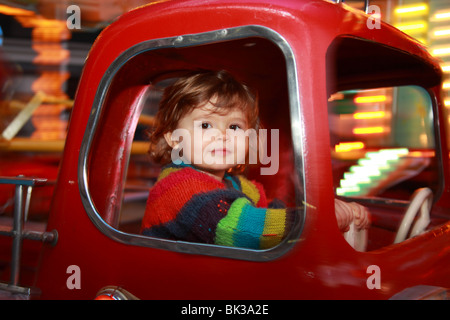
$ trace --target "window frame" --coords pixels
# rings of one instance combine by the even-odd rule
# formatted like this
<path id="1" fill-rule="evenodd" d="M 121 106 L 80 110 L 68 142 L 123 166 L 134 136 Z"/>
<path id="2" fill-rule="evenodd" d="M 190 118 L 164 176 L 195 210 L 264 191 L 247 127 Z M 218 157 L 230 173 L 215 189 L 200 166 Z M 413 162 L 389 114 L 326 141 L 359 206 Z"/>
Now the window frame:
<path id="1" fill-rule="evenodd" d="M 254 37 L 261 37 L 270 41 L 279 48 L 283 55 L 286 63 L 287 83 L 289 98 L 289 109 L 295 166 L 295 172 L 299 178 L 300 187 L 303 191 L 305 184 L 303 170 L 303 134 L 300 128 L 301 102 L 299 94 L 297 70 L 294 51 L 286 39 L 275 31 L 266 27 L 257 25 L 242 26 L 194 34 L 181 35 L 165 38 L 149 40 L 137 44 L 124 51 L 113 61 L 104 74 L 97 89 L 82 142 L 78 164 L 78 182 L 82 203 L 90 219 L 103 234 L 112 239 L 124 244 L 156 248 L 179 252 L 254 261 L 268 261 L 276 259 L 288 252 L 296 242 L 290 240 L 299 239 L 302 232 L 305 218 L 306 209 L 299 206 L 306 201 L 305 195 L 296 194 L 297 210 L 303 211 L 287 238 L 279 245 L 273 248 L 264 250 L 258 250 L 170 240 L 150 237 L 142 235 L 127 233 L 116 229 L 105 222 L 97 210 L 90 193 L 88 182 L 88 160 L 92 144 L 101 116 L 108 91 L 114 77 L 124 64 L 137 55 L 146 51 L 167 48 L 178 48 L 202 45 L 231 40 Z"/>

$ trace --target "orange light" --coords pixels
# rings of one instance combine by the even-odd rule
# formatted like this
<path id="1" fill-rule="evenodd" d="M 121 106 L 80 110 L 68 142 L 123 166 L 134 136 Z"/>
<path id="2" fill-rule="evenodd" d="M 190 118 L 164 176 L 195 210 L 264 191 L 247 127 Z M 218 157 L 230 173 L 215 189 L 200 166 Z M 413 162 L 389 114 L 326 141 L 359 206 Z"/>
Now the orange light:
<path id="1" fill-rule="evenodd" d="M 33 16 L 34 14 L 34 12 L 32 11 L 19 8 L 16 8 L 4 5 L 0 5 L 0 13 L 8 15 L 14 15 Z"/>
<path id="2" fill-rule="evenodd" d="M 71 39 L 71 33 L 66 24 L 66 20 L 48 19 L 32 11 L 8 6 L 4 5 L 0 5 L 0 13 L 13 16 L 23 27 L 32 29 L 33 50 L 37 51 L 37 56 L 33 59 L 33 63 L 40 66 L 51 66 L 50 71 L 42 71 L 40 77 L 33 82 L 31 89 L 35 92 L 43 91 L 49 99 L 57 99 L 61 101 L 68 100 L 63 88 L 63 83 L 69 79 L 69 73 L 64 70 L 69 60 L 70 52 L 62 46 L 62 41 Z M 36 129 L 30 137 L 42 140 L 64 139 L 67 127 L 67 121 L 61 120 L 61 112 L 68 106 L 63 103 L 42 103 L 33 113 L 31 121 Z"/>
<path id="3" fill-rule="evenodd" d="M 47 65 L 59 65 L 63 63 L 68 61 L 70 54 L 69 50 L 63 49 L 61 45 L 56 43 L 48 43 L 43 42 L 39 43 L 33 43 L 32 47 L 38 54 L 33 60 L 34 64 Z"/>
<path id="4" fill-rule="evenodd" d="M 354 98 L 354 102 L 358 104 L 368 103 L 372 103 L 385 102 L 387 99 L 388 98 L 384 95 L 377 95 L 375 96 L 359 96 Z"/>
<path id="5" fill-rule="evenodd" d="M 433 151 L 410 151 L 408 155 L 409 157 L 422 158 L 430 158 L 435 156 L 435 152 Z"/>
<path id="6" fill-rule="evenodd" d="M 335 146 L 335 151 L 338 152 L 347 152 L 352 150 L 356 150 L 363 149 L 365 146 L 363 142 L 342 142 Z"/>
<path id="7" fill-rule="evenodd" d="M 68 72 L 50 71 L 44 71 L 41 76 L 33 82 L 31 87 L 34 92 L 42 91 L 48 95 L 54 97 L 62 98 L 66 98 L 65 94 L 62 90 L 63 83 L 69 79 L 70 75 Z"/>
<path id="8" fill-rule="evenodd" d="M 377 111 L 373 112 L 363 112 L 355 113 L 353 116 L 354 119 L 371 119 L 380 118 L 384 118 L 386 114 L 384 111 Z"/>
<path id="9" fill-rule="evenodd" d="M 353 133 L 357 135 L 360 134 L 371 134 L 382 133 L 386 131 L 384 127 L 378 126 L 376 127 L 365 127 L 355 128 L 353 129 Z"/>

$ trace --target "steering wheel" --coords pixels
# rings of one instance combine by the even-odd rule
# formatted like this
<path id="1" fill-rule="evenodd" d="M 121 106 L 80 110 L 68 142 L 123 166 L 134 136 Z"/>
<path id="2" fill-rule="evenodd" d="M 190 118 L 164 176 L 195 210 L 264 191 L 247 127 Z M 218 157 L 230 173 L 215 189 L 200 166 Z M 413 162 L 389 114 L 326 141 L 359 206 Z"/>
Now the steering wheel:
<path id="1" fill-rule="evenodd" d="M 354 224 L 354 222 L 352 222 L 348 231 L 344 233 L 344 237 L 351 246 L 357 251 L 363 252 L 366 251 L 368 239 L 368 234 L 367 229 L 363 229 L 357 230 Z"/>
<path id="2" fill-rule="evenodd" d="M 420 188 L 415 191 L 411 197 L 411 201 L 401 222 L 399 229 L 398 229 L 394 243 L 398 243 L 405 240 L 411 227 L 413 221 L 420 209 L 420 215 L 418 219 L 415 223 L 411 231 L 410 237 L 413 237 L 423 232 L 430 222 L 430 212 L 432 204 L 433 195 L 431 190 L 428 188 Z"/>

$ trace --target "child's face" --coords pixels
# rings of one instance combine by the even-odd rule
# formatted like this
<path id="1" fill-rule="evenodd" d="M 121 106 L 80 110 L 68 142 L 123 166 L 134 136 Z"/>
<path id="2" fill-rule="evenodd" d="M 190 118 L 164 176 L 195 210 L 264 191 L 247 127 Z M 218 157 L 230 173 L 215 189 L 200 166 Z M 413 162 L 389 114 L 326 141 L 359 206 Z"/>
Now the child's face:
<path id="1" fill-rule="evenodd" d="M 248 128 L 247 118 L 244 112 L 237 108 L 230 110 L 225 114 L 221 113 L 217 113 L 215 108 L 209 101 L 205 106 L 195 108 L 189 113 L 180 119 L 176 130 L 166 135 L 166 140 L 172 148 L 182 149 L 182 158 L 186 163 L 190 163 L 201 169 L 222 177 L 225 171 L 240 164 L 244 164 L 248 149 L 248 137 L 245 136 L 245 132 Z M 214 98 L 211 103 L 215 103 Z"/>

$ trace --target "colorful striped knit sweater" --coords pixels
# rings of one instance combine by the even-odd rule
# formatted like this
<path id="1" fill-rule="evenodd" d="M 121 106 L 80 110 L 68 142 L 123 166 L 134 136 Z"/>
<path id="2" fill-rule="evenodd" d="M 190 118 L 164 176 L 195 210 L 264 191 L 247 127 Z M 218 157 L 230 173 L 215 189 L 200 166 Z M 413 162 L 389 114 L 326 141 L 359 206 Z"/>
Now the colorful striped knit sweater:
<path id="1" fill-rule="evenodd" d="M 269 208 L 263 188 L 259 183 L 252 182 L 242 176 L 234 176 L 226 175 L 223 183 L 213 177 L 190 166 L 171 164 L 163 168 L 157 182 L 150 191 L 145 214 L 142 224 L 142 234 L 166 239 L 187 241 L 256 249 L 267 249 L 280 243 L 290 229 L 293 218 L 291 213 L 282 208 Z"/>

